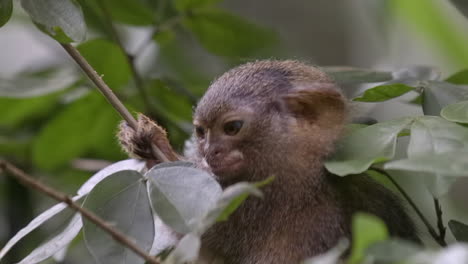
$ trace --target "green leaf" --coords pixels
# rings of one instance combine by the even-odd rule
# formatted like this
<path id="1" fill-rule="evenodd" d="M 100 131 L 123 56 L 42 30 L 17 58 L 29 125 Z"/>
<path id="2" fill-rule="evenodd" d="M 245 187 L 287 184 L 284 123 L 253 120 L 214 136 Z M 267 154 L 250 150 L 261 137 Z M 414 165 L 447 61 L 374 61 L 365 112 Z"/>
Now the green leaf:
<path id="1" fill-rule="evenodd" d="M 464 100 L 468 100 L 468 87 L 456 85 L 445 82 L 432 81 L 428 81 L 426 85 L 423 85 L 424 92 L 423 93 L 423 110 L 425 115 L 433 115 L 438 116 L 443 108 L 448 105 L 460 101 Z"/>
<path id="2" fill-rule="evenodd" d="M 399 133 L 413 121 L 413 118 L 405 118 L 379 123 L 356 130 L 347 135 L 338 143 L 336 153 L 329 161 L 325 162 L 325 168 L 336 175 L 343 176 L 350 174 L 357 174 L 365 171 L 374 163 L 388 160 L 394 157 L 397 137 Z"/>
<path id="3" fill-rule="evenodd" d="M 186 121 L 191 121 L 192 116 L 193 106 L 191 102 L 188 97 L 175 90 L 174 87 L 169 87 L 166 83 L 159 79 L 155 79 L 150 81 L 148 88 L 149 92 L 157 103 L 156 104 L 160 111 L 164 112 L 169 118 L 177 122 Z"/>
<path id="4" fill-rule="evenodd" d="M 458 166 L 464 166 L 465 161 L 460 159 L 463 155 L 457 157 L 456 152 L 468 152 L 468 129 L 460 125 L 445 120 L 439 117 L 427 116 L 416 118 L 411 126 L 411 136 L 407 151 L 409 159 L 396 161 L 386 164 L 384 168 L 400 169 L 421 172 L 415 174 L 425 178 L 425 182 L 429 190 L 435 197 L 439 197 L 447 192 L 449 187 L 453 183 L 455 179 L 447 176 L 458 176 L 463 169 Z"/>
<path id="5" fill-rule="evenodd" d="M 217 55 L 236 58 L 258 54 L 259 51 L 271 46 L 275 39 L 273 34 L 246 21 L 241 18 L 219 9 L 204 9 L 198 11 L 194 14 L 184 19 L 182 23 L 186 27 L 194 34 L 204 48 Z"/>
<path id="6" fill-rule="evenodd" d="M 362 96 L 353 99 L 354 101 L 369 102 L 380 102 L 392 99 L 400 96 L 413 90 L 413 88 L 409 86 L 402 84 L 390 84 L 386 85 L 382 85 L 366 90 Z"/>
<path id="7" fill-rule="evenodd" d="M 17 264 L 33 264 L 38 263 L 47 259 L 51 257 L 71 243 L 71 242 L 78 234 L 81 230 L 83 225 L 82 222 L 81 215 L 77 212 L 69 222 L 65 228 L 57 235 L 50 239 L 46 242 L 37 247 Z"/>
<path id="8" fill-rule="evenodd" d="M 13 5 L 12 0 L 0 0 L 0 27 L 1 27 L 7 23 L 11 17 L 13 9 Z"/>
<path id="9" fill-rule="evenodd" d="M 431 153 L 422 155 L 412 158 L 392 161 L 385 164 L 384 168 L 386 169 L 401 170 L 417 172 L 422 172 L 430 174 L 437 174 L 448 178 L 452 178 L 456 176 L 463 177 L 468 177 L 467 171 L 468 165 L 468 151 L 454 151 L 456 152 L 435 153 Z M 435 196 L 439 196 L 442 194 L 438 194 Z"/>
<path id="10" fill-rule="evenodd" d="M 41 71 L 20 73 L 10 78 L 0 78 L 0 97 L 21 98 L 35 97 L 45 95 L 66 89 L 78 80 L 77 77 L 71 69 L 67 68 L 60 69 L 58 68 L 47 69 L 47 72 Z"/>
<path id="11" fill-rule="evenodd" d="M 182 233 L 189 233 L 196 230 L 200 224 L 200 220 L 207 214 L 210 209 L 214 207 L 222 192 L 221 187 L 212 176 L 205 171 L 192 167 L 178 163 L 167 163 L 153 167 L 145 175 L 148 179 L 148 191 L 153 209 L 165 224 L 169 226 L 177 232 Z"/>
<path id="12" fill-rule="evenodd" d="M 3 126 L 11 128 L 17 127 L 22 125 L 29 121 L 38 120 L 42 117 L 47 116 L 57 106 L 58 102 L 58 98 L 59 94 L 51 94 L 45 96 L 21 99 L 13 98 L 0 98 L 0 111 L 3 113 L 0 116 L 0 127 Z"/>
<path id="13" fill-rule="evenodd" d="M 140 0 L 100 0 L 110 14 L 111 18 L 116 21 L 131 25 L 139 26 L 152 25 L 154 22 L 155 13 L 151 8 L 146 1 Z"/>
<path id="14" fill-rule="evenodd" d="M 46 33 L 55 38 L 63 43 L 67 43 L 72 41 L 82 41 L 85 39 L 86 31 L 86 26 L 81 8 L 74 0 L 62 0 L 58 1 L 54 0 L 21 0 L 21 4 L 24 9 L 30 16 L 34 22 L 42 26 Z M 71 40 L 68 41 L 63 41 L 65 40 L 64 35 Z"/>
<path id="15" fill-rule="evenodd" d="M 131 72 L 125 56 L 119 47 L 111 42 L 103 39 L 93 39 L 95 40 L 88 41 L 78 46 L 80 52 L 88 61 L 97 73 L 101 75 L 104 80 L 110 88 L 117 90 L 128 83 L 131 77 Z"/>
<path id="16" fill-rule="evenodd" d="M 365 253 L 368 248 L 373 244 L 377 242 L 385 240 L 388 236 L 388 232 L 386 227 L 383 221 L 375 216 L 369 214 L 363 213 L 358 213 L 354 215 L 352 225 L 352 240 L 353 240 L 350 258 L 348 262 L 352 264 L 359 263 L 364 260 Z"/>
<path id="17" fill-rule="evenodd" d="M 174 5 L 178 11 L 187 11 L 192 9 L 204 7 L 215 4 L 221 2 L 221 0 L 175 0 L 174 3 Z"/>
<path id="18" fill-rule="evenodd" d="M 330 67 L 322 67 L 321 69 L 331 76 L 337 83 L 342 84 L 352 84 L 371 83 L 388 81 L 392 80 L 392 72 L 383 72 L 357 68 L 336 66 L 332 66 Z"/>
<path id="19" fill-rule="evenodd" d="M 421 246 L 408 241 L 403 240 L 396 238 L 394 238 L 389 240 L 375 243 L 369 247 L 366 251 L 366 256 L 370 257 L 377 263 L 405 263 L 401 261 L 406 260 L 422 251 Z"/>
<path id="20" fill-rule="evenodd" d="M 464 69 L 452 75 L 445 80 L 445 81 L 453 84 L 464 85 L 468 85 L 468 69 Z"/>
<path id="21" fill-rule="evenodd" d="M 153 242 L 155 234 L 153 218 L 148 197 L 142 175 L 135 171 L 126 170 L 115 173 L 106 178 L 96 185 L 88 195 L 82 207 L 90 210 L 106 221 L 113 224 L 113 227 L 122 232 L 140 248 L 145 251 L 149 251 Z M 131 250 L 115 240 L 113 237 L 89 220 L 84 217 L 83 222 L 84 239 L 88 249 L 96 260 L 97 263 L 139 263 L 144 264 L 145 260 Z"/>
<path id="22" fill-rule="evenodd" d="M 65 164 L 72 159 L 86 152 L 92 144 L 92 133 L 90 133 L 95 125 L 96 118 L 98 117 L 97 112 L 101 105 L 105 103 L 100 94 L 94 92 L 78 100 L 67 106 L 64 110 L 60 112 L 42 128 L 35 141 L 33 147 L 33 161 L 39 168 L 48 169 L 54 169 Z"/>
<path id="23" fill-rule="evenodd" d="M 409 27 L 413 29 L 412 34 L 419 36 L 424 36 L 426 41 L 430 44 L 435 44 L 442 54 L 453 62 L 463 67 L 467 67 L 468 57 L 468 48 L 466 44 L 468 41 L 468 37 L 465 33 L 466 29 L 463 23 L 459 23 L 460 19 L 464 19 L 453 14 L 456 10 L 448 10 L 450 3 L 443 1 L 411 0 L 412 1 L 402 0 L 389 1 L 388 7 L 394 10 L 398 17 L 409 23 Z"/>
<path id="24" fill-rule="evenodd" d="M 468 123 L 468 101 L 462 101 L 460 102 L 448 105 L 443 108 L 441 112 L 441 116 L 446 119 L 453 122 L 464 123 Z"/>
<path id="25" fill-rule="evenodd" d="M 6 255 L 11 248 L 27 235 L 35 230 L 49 220 L 60 213 L 64 212 L 69 207 L 64 203 L 59 203 L 46 210 L 40 214 L 36 217 L 24 227 L 15 234 L 7 243 L 3 245 L 2 249 L 0 251 L 0 260 Z M 77 201 L 83 198 L 85 196 L 81 194 L 72 198 L 73 201 Z"/>
<path id="26" fill-rule="evenodd" d="M 457 241 L 462 242 L 468 243 L 468 225 L 465 224 L 455 220 L 450 220 L 448 223 L 448 225 L 452 233 L 456 239 Z"/>

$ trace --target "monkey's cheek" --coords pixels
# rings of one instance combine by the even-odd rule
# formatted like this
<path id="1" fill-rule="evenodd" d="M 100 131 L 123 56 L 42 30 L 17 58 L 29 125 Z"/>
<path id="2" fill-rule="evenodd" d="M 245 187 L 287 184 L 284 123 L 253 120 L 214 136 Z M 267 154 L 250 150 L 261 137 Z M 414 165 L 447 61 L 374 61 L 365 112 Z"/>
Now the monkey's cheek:
<path id="1" fill-rule="evenodd" d="M 219 177 L 227 177 L 234 176 L 240 174 L 245 164 L 244 163 L 243 155 L 239 152 L 237 151 L 233 151 L 235 152 L 232 152 L 224 158 L 219 160 L 214 161 L 210 163 L 209 164 L 210 167 L 212 172 Z"/>

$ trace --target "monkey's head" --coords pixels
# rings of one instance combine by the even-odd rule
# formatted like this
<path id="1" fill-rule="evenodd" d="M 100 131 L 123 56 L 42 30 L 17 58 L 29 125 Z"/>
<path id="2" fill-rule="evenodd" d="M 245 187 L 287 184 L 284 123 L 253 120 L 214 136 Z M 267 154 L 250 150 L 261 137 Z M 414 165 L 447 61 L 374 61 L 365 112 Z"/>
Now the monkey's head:
<path id="1" fill-rule="evenodd" d="M 197 142 L 198 156 L 221 181 L 232 182 L 243 180 L 259 180 L 270 175 L 281 174 L 283 170 L 298 168 L 306 169 L 320 161 L 333 150 L 333 144 L 341 133 L 346 117 L 346 101 L 338 88 L 326 74 L 316 68 L 294 61 L 258 61 L 240 66 L 229 71 L 213 82 L 197 106 L 194 116 L 195 135 Z"/>

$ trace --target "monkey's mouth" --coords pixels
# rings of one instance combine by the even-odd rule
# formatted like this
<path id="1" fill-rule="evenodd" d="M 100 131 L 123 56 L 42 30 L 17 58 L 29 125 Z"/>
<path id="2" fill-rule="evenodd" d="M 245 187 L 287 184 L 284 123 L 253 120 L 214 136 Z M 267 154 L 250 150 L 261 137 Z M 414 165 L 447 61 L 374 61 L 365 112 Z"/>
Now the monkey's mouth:
<path id="1" fill-rule="evenodd" d="M 212 172 L 216 175 L 221 177 L 236 174 L 239 172 L 242 167 L 243 163 L 243 157 L 244 156 L 239 153 L 230 153 L 232 154 L 226 156 L 223 158 L 219 159 L 207 160 L 207 162 Z"/>

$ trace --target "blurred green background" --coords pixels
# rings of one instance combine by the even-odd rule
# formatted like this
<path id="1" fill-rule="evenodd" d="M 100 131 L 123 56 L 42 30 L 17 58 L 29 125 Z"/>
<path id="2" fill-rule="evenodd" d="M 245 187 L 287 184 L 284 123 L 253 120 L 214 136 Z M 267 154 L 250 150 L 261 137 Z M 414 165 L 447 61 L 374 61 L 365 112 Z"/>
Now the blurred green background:
<path id="1" fill-rule="evenodd" d="M 143 112 L 156 120 L 168 130 L 171 142 L 178 150 L 182 150 L 185 141 L 191 132 L 191 109 L 214 78 L 235 65 L 257 59 L 296 59 L 320 66 L 341 65 L 392 71 L 408 65 L 428 65 L 437 67 L 443 76 L 468 67 L 468 2 L 463 0 L 444 1 L 432 0 L 289 0 L 225 0 L 177 0 L 78 0 L 83 9 L 88 27 L 87 39 L 77 47 L 129 108 L 134 112 Z M 6 91 L 0 99 L 0 155 L 41 180 L 72 195 L 79 185 L 97 170 L 115 161 L 127 158 L 116 143 L 115 134 L 120 118 L 84 76 L 56 41 L 40 32 L 31 22 L 18 3 L 14 2 L 14 13 L 11 21 L 0 29 L 0 87 Z M 0 177 L 0 246 L 35 216 L 55 202 L 21 186 L 9 177 Z M 377 104 L 360 104 L 352 111 L 382 121 L 402 116 L 422 115 L 420 108 L 400 98 Z M 452 218 L 467 218 L 468 180 L 461 179 L 442 200 L 444 212 Z M 398 178 L 431 220 L 435 219 L 430 196 L 410 175 L 400 174 Z M 4 264 L 18 260 L 38 244 L 37 238 L 47 237 L 57 223 L 52 223 L 12 250 Z M 83 245 L 72 248 L 66 263 L 84 263 Z M 349 94 L 357 93 L 354 89 L 345 91 Z M 16 88 L 8 95 L 9 87 Z M 421 226 L 421 233 L 425 237 L 425 230 Z"/>

